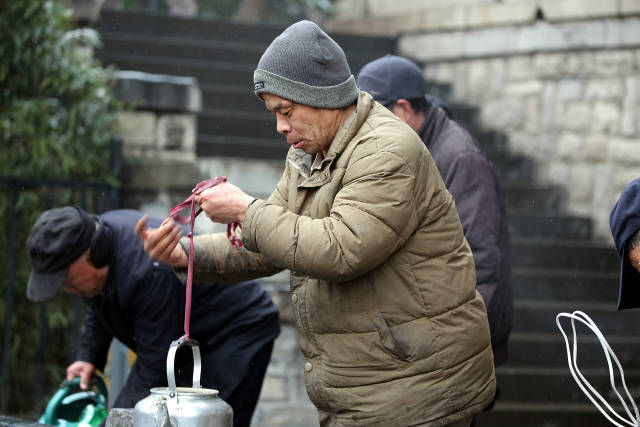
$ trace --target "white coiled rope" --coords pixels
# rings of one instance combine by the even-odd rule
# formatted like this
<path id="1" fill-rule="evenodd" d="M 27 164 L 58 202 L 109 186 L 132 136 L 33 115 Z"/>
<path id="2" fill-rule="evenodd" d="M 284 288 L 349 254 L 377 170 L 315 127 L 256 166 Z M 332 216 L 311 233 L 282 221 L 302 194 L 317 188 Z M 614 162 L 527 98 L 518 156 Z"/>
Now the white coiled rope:
<path id="1" fill-rule="evenodd" d="M 572 375 L 580 388 L 601 413 L 612 423 L 616 426 L 621 427 L 640 427 L 640 417 L 637 406 L 628 390 L 625 382 L 623 369 L 618 359 L 601 332 L 593 321 L 584 313 L 580 311 L 575 311 L 572 313 L 559 313 L 556 317 L 556 322 L 564 338 L 566 344 L 568 363 Z M 611 386 L 621 403 L 626 413 L 629 418 L 627 419 L 618 414 L 596 390 L 591 385 L 580 372 L 577 365 L 577 340 L 575 324 L 576 320 L 587 326 L 597 337 L 601 345 L 605 355 L 609 369 L 610 379 Z M 615 386 L 614 373 L 611 361 L 612 357 L 615 362 L 619 370 L 622 383 L 626 394 L 634 410 L 634 414 L 632 414 L 625 400 L 620 394 Z M 573 358 L 571 354 L 571 348 L 569 344 L 569 340 L 562 327 L 560 321 L 562 317 L 570 318 L 573 331 Z M 618 419 L 622 424 L 612 418 L 612 416 Z"/>

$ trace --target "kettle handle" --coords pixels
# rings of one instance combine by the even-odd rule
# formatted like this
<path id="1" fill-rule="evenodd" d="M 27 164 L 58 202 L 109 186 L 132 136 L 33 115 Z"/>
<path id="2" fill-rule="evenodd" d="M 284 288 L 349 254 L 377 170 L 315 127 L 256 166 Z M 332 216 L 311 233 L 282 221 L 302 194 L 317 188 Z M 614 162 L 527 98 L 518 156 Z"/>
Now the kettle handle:
<path id="1" fill-rule="evenodd" d="M 201 374 L 201 359 L 199 347 L 199 342 L 183 336 L 177 340 L 171 342 L 167 358 L 167 376 L 169 392 L 169 396 L 173 398 L 176 394 L 176 386 L 174 370 L 175 360 L 175 354 L 180 347 L 185 345 L 191 347 L 193 355 L 194 366 L 193 367 L 193 388 L 201 388 L 200 380 Z"/>

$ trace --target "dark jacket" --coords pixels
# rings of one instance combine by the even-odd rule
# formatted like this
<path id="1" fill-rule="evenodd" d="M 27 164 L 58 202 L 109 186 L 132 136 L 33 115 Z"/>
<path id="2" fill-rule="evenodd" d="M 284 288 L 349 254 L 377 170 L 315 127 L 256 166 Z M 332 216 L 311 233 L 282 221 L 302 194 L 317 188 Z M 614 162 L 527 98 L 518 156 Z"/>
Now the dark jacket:
<path id="1" fill-rule="evenodd" d="M 494 356 L 495 365 L 503 364 L 507 357 L 507 342 L 512 326 L 512 314 L 513 306 L 509 234 L 504 201 L 497 177 L 491 164 L 482 153 L 475 139 L 462 127 L 448 116 L 442 108 L 432 105 L 427 111 L 425 121 L 418 132 L 433 157 L 447 188 L 454 198 L 465 236 L 473 252 L 476 269 L 477 287 L 487 306 Z"/>
<path id="2" fill-rule="evenodd" d="M 623 191 L 619 199 L 614 206 L 610 214 L 610 227 L 616 248 L 621 260 L 618 308 L 619 310 L 640 307 L 640 273 L 629 263 L 628 256 L 626 252 L 627 241 L 640 229 L 640 179 L 634 179 Z"/>
<path id="3" fill-rule="evenodd" d="M 132 407 L 140 399 L 147 396 L 151 387 L 167 386 L 166 363 L 170 342 L 184 335 L 185 287 L 169 266 L 152 260 L 146 254 L 140 241 L 133 232 L 136 223 L 143 214 L 129 210 L 110 211 L 101 216 L 114 248 L 110 261 L 108 279 L 101 295 L 86 300 L 88 305 L 83 326 L 78 360 L 88 361 L 103 371 L 112 337 L 116 337 L 138 355 L 123 391 L 115 402 L 115 407 Z M 279 320 L 277 308 L 271 301 L 266 291 L 255 281 L 227 285 L 205 284 L 193 284 L 190 337 L 199 342 L 202 359 L 201 383 L 203 387 L 218 389 L 223 400 L 229 395 L 245 376 L 252 356 L 267 344 L 271 344 L 279 333 Z M 190 352 L 179 350 L 175 369 L 178 385 L 191 386 L 191 373 L 193 362 Z M 150 220 L 150 226 L 158 225 L 160 221 Z"/>

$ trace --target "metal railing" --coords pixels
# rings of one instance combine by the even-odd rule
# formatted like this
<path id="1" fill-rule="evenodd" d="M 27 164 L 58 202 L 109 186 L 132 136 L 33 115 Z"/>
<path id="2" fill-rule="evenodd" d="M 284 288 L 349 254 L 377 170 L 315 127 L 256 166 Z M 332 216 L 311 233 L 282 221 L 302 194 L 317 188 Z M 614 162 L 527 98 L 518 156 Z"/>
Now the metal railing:
<path id="1" fill-rule="evenodd" d="M 8 236 L 6 249 L 8 263 L 6 279 L 4 324 L 3 333 L 3 349 L 0 370 L 0 413 L 6 413 L 11 395 L 10 384 L 10 376 L 13 372 L 10 365 L 12 340 L 16 282 L 17 262 L 16 256 L 21 242 L 26 241 L 27 237 L 18 231 L 18 202 L 22 193 L 29 192 L 34 193 L 45 210 L 60 206 L 54 196 L 62 192 L 73 193 L 73 204 L 97 213 L 122 207 L 121 189 L 108 184 L 78 180 L 57 180 L 36 178 L 0 176 L 0 190 L 8 192 L 10 202 L 7 229 L 3 231 Z M 46 303 L 39 304 L 37 347 L 35 365 L 36 378 L 45 378 L 45 359 L 47 343 L 47 334 L 49 329 Z M 69 361 L 75 360 L 82 321 L 83 302 L 76 296 L 73 301 L 71 328 L 68 345 Z M 111 169 L 119 179 L 122 168 L 122 157 L 121 142 L 115 139 L 112 144 L 111 161 Z M 35 381 L 33 393 L 34 411 L 38 413 L 42 412 L 43 391 L 43 381 Z"/>

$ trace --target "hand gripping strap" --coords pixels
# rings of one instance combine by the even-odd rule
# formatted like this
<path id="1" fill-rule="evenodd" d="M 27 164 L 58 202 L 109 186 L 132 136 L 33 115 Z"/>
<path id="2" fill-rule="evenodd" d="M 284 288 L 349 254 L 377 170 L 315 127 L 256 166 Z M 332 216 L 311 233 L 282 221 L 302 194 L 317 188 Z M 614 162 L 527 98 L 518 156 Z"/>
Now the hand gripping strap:
<path id="1" fill-rule="evenodd" d="M 212 187 L 220 183 L 228 181 L 226 177 L 222 176 L 209 179 L 198 183 L 192 191 L 192 193 L 186 200 L 172 208 L 170 212 L 171 218 L 183 224 L 190 223 L 190 231 L 188 235 L 189 240 L 188 269 L 186 287 L 185 312 L 184 330 L 185 334 L 182 338 L 189 339 L 189 327 L 191 307 L 193 271 L 193 254 L 194 250 L 193 241 L 193 232 L 195 219 L 202 211 L 201 207 L 196 210 L 195 196 Z M 227 236 L 234 247 L 242 247 L 242 241 L 235 233 L 237 229 L 242 227 L 238 222 L 231 224 L 227 224 Z M 190 208 L 190 217 L 181 216 L 179 213 L 188 207 Z"/>

